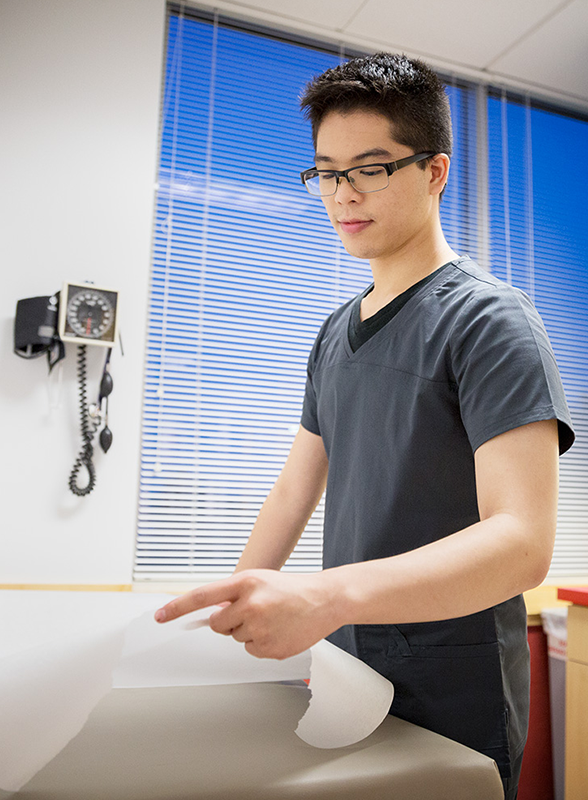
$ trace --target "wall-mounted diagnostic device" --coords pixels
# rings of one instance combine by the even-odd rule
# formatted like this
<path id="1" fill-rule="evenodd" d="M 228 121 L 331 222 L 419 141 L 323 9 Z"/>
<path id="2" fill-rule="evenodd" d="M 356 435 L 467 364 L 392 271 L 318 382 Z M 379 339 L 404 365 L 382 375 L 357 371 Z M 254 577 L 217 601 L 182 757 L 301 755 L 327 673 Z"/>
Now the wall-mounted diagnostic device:
<path id="1" fill-rule="evenodd" d="M 65 282 L 61 294 L 59 318 L 59 335 L 61 340 L 65 342 L 92 344 L 112 348 L 116 341 L 118 332 L 117 327 L 118 318 L 117 314 L 118 292 L 98 287 L 92 284 Z"/>
<path id="2" fill-rule="evenodd" d="M 14 350 L 17 355 L 29 359 L 47 355 L 50 373 L 56 364 L 65 357 L 64 342 L 78 344 L 78 371 L 82 448 L 70 475 L 69 488 L 75 495 L 84 496 L 90 493 L 95 486 L 96 476 L 93 460 L 93 440 L 100 426 L 99 443 L 105 454 L 112 444 L 112 433 L 108 425 L 108 400 L 113 388 L 113 381 L 110 372 L 110 359 L 113 347 L 120 338 L 118 328 L 119 291 L 96 286 L 91 282 L 64 282 L 61 292 L 51 296 L 28 298 L 17 302 L 14 333 Z M 96 402 L 91 404 L 87 403 L 87 366 L 86 351 L 87 345 L 100 346 L 107 350 Z M 88 483 L 81 488 L 78 484 L 78 475 L 83 466 L 88 472 Z"/>

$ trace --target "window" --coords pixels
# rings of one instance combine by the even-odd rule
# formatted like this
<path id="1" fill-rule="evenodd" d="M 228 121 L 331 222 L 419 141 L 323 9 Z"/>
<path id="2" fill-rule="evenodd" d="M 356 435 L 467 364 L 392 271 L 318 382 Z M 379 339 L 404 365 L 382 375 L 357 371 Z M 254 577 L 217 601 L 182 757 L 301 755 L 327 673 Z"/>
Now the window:
<path id="1" fill-rule="evenodd" d="M 338 63 L 342 55 L 310 42 L 287 40 L 279 33 L 251 29 L 172 7 L 168 19 L 167 58 L 162 107 L 160 164 L 155 217 L 145 389 L 135 579 L 198 582 L 231 574 L 263 501 L 279 473 L 299 424 L 309 350 L 326 315 L 372 282 L 368 264 L 351 258 L 343 249 L 320 203 L 305 192 L 298 173 L 314 163 L 310 129 L 299 112 L 297 96 L 310 77 Z M 582 152 L 587 124 L 491 95 L 476 86 L 449 81 L 448 91 L 452 108 L 455 142 L 450 180 L 440 210 L 450 246 L 481 261 L 534 296 L 553 339 L 580 439 L 562 463 L 562 509 L 554 574 L 570 574 L 570 563 L 579 565 L 577 574 L 588 574 L 586 519 L 588 343 L 586 339 L 586 226 L 580 224 L 581 206 L 567 187 L 578 186 L 570 151 Z M 285 569 L 304 572 L 321 568 L 323 506 L 321 502 Z"/>
<path id="2" fill-rule="evenodd" d="M 560 461 L 560 495 L 558 529 L 550 577 L 588 576 L 588 218 L 578 157 L 588 145 L 588 122 L 533 105 L 527 100 L 496 93 L 488 98 L 490 254 L 493 272 L 500 278 L 518 286 L 532 298 L 546 326 L 560 369 L 577 437 L 573 447 Z"/>

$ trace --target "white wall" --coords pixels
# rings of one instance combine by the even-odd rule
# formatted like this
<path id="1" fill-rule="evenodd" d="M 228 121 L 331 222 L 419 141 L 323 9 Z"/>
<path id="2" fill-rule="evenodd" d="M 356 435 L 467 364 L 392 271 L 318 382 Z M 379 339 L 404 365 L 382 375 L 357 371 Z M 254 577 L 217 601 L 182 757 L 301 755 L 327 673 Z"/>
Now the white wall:
<path id="1" fill-rule="evenodd" d="M 0 297 L 0 481 L 2 518 L 0 532 L 0 583 L 130 583 L 136 521 L 144 348 L 165 18 L 165 0 L 0 0 L 0 266 L 2 278 Z M 17 299 L 59 291 L 63 280 L 89 280 L 121 291 L 121 325 L 125 356 L 114 350 L 111 371 L 114 381 L 109 423 L 115 438 L 109 454 L 96 451 L 97 484 L 93 493 L 81 499 L 68 492 L 68 477 L 80 447 L 76 375 L 76 345 L 68 345 L 60 391 L 58 374 L 48 382 L 46 360 L 25 361 L 12 354 L 14 313 Z M 96 397 L 104 352 L 91 348 L 89 390 Z"/>

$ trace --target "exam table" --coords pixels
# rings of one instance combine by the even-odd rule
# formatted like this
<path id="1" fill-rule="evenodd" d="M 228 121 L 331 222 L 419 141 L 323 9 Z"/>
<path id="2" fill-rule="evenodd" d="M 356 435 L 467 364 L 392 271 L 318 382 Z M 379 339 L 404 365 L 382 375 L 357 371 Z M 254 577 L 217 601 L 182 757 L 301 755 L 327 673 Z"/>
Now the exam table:
<path id="1" fill-rule="evenodd" d="M 482 800 L 503 800 L 502 784 L 494 761 L 446 738 L 389 715 L 371 735 L 355 745 L 330 750 L 314 748 L 297 737 L 294 729 L 307 707 L 310 692 L 303 680 L 278 683 L 260 683 L 120 689 L 111 690 L 94 708 L 82 730 L 17 793 L 0 791 L 0 800 L 248 800 Z"/>
<path id="2" fill-rule="evenodd" d="M 235 685 L 113 690 L 93 711 L 83 730 L 18 793 L 0 795 L 22 800 L 222 800 L 418 800 L 502 800 L 502 783 L 493 760 L 456 743 L 390 715 L 370 737 L 355 745 L 333 750 L 320 750 L 303 743 L 293 732 L 306 707 L 309 692 L 304 685 L 240 684 Z"/>

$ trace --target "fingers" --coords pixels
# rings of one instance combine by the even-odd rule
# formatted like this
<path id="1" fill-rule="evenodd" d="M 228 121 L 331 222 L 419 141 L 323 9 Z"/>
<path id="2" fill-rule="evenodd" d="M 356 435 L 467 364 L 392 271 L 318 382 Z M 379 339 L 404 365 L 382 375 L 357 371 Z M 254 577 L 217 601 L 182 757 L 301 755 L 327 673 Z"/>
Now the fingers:
<path id="1" fill-rule="evenodd" d="M 217 606 L 208 619 L 211 630 L 224 635 L 229 635 L 244 645 L 248 653 L 259 658 L 271 658 L 282 659 L 302 651 L 307 645 L 307 634 L 300 636 L 293 642 L 288 634 L 288 620 L 300 604 L 300 592 L 292 589 L 290 580 L 271 571 L 249 570 L 236 574 L 230 578 L 200 587 L 172 600 L 155 613 L 156 622 L 168 622 L 196 610 Z"/>
<path id="2" fill-rule="evenodd" d="M 222 603 L 233 603 L 239 596 L 238 584 L 234 579 L 229 578 L 193 590 L 171 601 L 157 611 L 154 616 L 155 620 L 160 623 L 170 621 L 190 612 Z"/>
<path id="3" fill-rule="evenodd" d="M 230 634 L 236 642 L 245 643 L 251 643 L 251 636 L 247 633 L 244 625 L 239 625 L 238 627 L 231 629 Z"/>
<path id="4" fill-rule="evenodd" d="M 244 649 L 251 655 L 261 659 L 265 658 L 269 658 L 278 660 L 282 660 L 288 657 L 289 653 L 283 651 L 283 648 L 278 645 L 278 643 L 261 642 L 254 640 L 244 641 Z"/>
<path id="5" fill-rule="evenodd" d="M 249 642 L 246 642 L 244 646 L 246 651 L 251 655 L 260 658 L 264 657 L 260 653 L 258 649 L 253 641 Z"/>
<path id="6" fill-rule="evenodd" d="M 209 620 L 210 628 L 214 631 L 226 635 L 232 635 L 233 631 L 240 627 L 243 622 L 243 618 L 239 603 L 234 603 L 212 613 Z"/>

